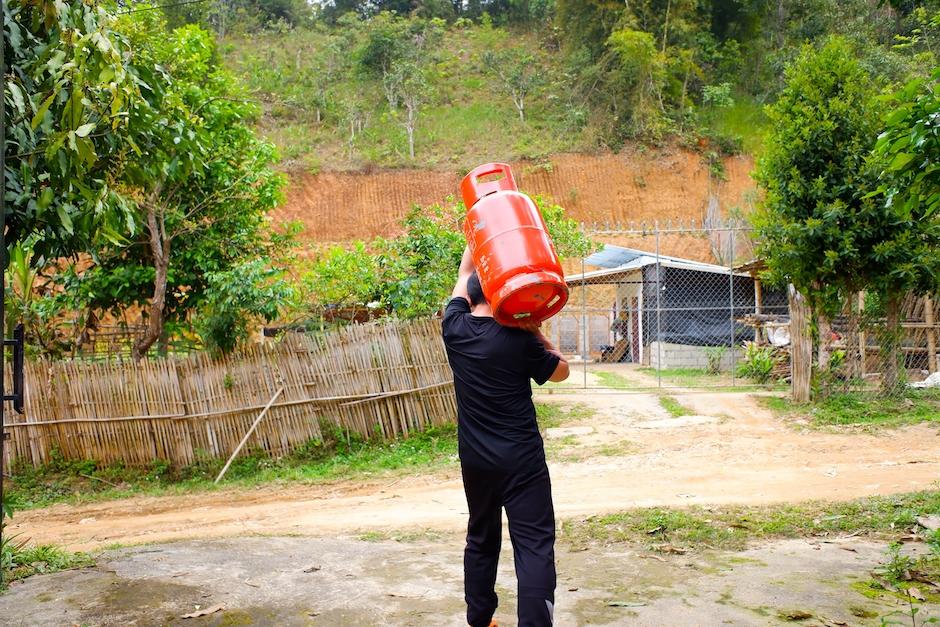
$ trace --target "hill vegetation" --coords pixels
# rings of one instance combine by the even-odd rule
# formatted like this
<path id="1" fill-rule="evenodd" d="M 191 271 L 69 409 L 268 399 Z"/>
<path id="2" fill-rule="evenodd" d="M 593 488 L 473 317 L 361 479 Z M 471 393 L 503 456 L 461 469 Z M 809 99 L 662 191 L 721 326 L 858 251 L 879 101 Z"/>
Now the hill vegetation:
<path id="1" fill-rule="evenodd" d="M 625 142 L 658 143 L 674 141 L 715 155 L 760 151 L 767 122 L 762 108 L 776 99 L 784 84 L 784 70 L 806 42 L 821 44 L 833 34 L 845 36 L 862 65 L 885 87 L 897 87 L 913 77 L 927 75 L 934 64 L 940 2 L 801 0 L 786 3 L 767 0 L 636 0 L 628 3 L 572 0 L 446 2 L 420 1 L 331 3 L 321 8 L 295 8 L 292 13 L 251 12 L 249 4 L 219 35 L 225 64 L 242 79 L 264 108 L 259 130 L 281 148 L 282 168 L 312 171 L 377 167 L 425 167 L 464 170 L 486 159 L 538 159 L 554 153 L 619 149 Z"/>

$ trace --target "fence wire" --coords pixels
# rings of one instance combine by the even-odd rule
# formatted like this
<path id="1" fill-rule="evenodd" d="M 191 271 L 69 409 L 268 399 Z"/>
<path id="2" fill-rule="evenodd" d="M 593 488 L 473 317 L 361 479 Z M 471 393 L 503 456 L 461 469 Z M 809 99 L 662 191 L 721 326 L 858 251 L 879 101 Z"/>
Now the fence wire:
<path id="1" fill-rule="evenodd" d="M 543 331 L 569 359 L 573 374 L 566 383 L 548 386 L 549 390 L 559 387 L 625 391 L 664 388 L 703 389 L 786 389 L 792 382 L 792 344 L 798 341 L 812 347 L 812 376 L 800 376 L 801 382 L 812 380 L 814 394 L 877 389 L 896 379 L 898 386 L 919 385 L 939 368 L 940 298 L 909 294 L 899 296 L 893 315 L 891 304 L 874 294 L 857 293 L 846 297 L 839 314 L 827 317 L 818 312 L 797 329 L 791 329 L 788 288 L 767 285 L 760 279 L 765 267 L 755 256 L 751 230 L 732 223 L 682 227 L 656 225 L 633 228 L 596 230 L 591 236 L 605 246 L 596 253 L 566 265 L 570 296 L 566 309 L 545 324 Z"/>
<path id="2" fill-rule="evenodd" d="M 752 262 L 753 248 L 748 228 L 731 225 L 717 228 L 654 228 L 612 230 L 593 235 L 605 248 L 568 267 L 570 298 L 565 310 L 546 323 L 544 331 L 572 363 L 572 377 L 561 386 L 629 391 L 656 388 L 710 389 L 786 385 L 789 380 L 789 322 L 786 291 L 762 285 L 757 271 L 744 262 Z"/>

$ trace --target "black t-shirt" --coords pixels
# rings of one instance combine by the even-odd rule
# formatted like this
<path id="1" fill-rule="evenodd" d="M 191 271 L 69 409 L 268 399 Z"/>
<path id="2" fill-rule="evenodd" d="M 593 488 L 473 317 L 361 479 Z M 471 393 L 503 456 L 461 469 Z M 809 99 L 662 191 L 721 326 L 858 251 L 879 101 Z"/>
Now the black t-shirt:
<path id="1" fill-rule="evenodd" d="M 443 317 L 443 338 L 454 377 L 458 412 L 458 430 L 459 452 L 462 463 L 477 467 L 510 470 L 523 468 L 544 462 L 544 450 L 535 415 L 530 378 L 542 386 L 557 368 L 559 357 L 547 351 L 534 334 L 520 329 L 502 326 L 490 317 L 471 316 L 468 300 L 457 296 L 448 303 Z"/>

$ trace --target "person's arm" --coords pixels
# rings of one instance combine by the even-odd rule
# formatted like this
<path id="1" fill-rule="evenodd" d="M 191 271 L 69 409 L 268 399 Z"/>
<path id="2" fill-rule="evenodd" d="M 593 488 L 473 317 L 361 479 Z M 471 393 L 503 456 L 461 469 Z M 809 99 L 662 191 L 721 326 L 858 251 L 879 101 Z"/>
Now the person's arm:
<path id="1" fill-rule="evenodd" d="M 570 374 L 570 368 L 568 362 L 562 354 L 544 335 L 539 328 L 535 334 L 537 339 L 543 344 L 547 352 L 555 355 L 559 358 L 559 362 L 551 376 L 549 377 L 549 381 L 556 382 L 561 382 L 567 379 Z"/>
<path id="2" fill-rule="evenodd" d="M 553 372 L 548 378 L 549 381 L 556 382 L 562 382 L 568 378 L 570 374 L 570 368 L 568 363 L 563 355 L 544 335 L 541 331 L 541 324 L 535 324 L 533 325 L 521 325 L 521 328 L 532 333 L 535 337 L 542 345 L 547 353 L 554 355 L 558 358 L 558 362 Z"/>
<path id="3" fill-rule="evenodd" d="M 475 269 L 469 247 L 470 246 L 466 246 L 458 270 L 458 274 L 456 283 L 452 293 L 452 298 L 461 297 L 465 299 L 469 302 L 469 297 L 467 287 L 467 283 L 469 278 Z"/>

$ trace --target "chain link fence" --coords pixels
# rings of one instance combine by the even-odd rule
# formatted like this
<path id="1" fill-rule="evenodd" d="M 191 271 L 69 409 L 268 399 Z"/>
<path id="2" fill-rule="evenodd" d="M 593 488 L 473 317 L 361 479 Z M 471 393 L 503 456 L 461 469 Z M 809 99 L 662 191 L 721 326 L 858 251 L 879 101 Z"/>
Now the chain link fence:
<path id="1" fill-rule="evenodd" d="M 788 301 L 786 291 L 763 286 L 758 276 L 760 267 L 752 262 L 754 253 L 749 228 L 737 225 L 675 227 L 656 224 L 650 227 L 596 230 L 592 235 L 604 248 L 566 267 L 570 298 L 565 310 L 545 324 L 543 331 L 569 359 L 573 375 L 561 386 L 629 391 L 656 388 L 714 389 L 749 387 L 786 386 L 790 378 Z"/>
<path id="2" fill-rule="evenodd" d="M 636 391 L 664 388 L 701 389 L 788 389 L 795 375 L 800 386 L 813 386 L 813 395 L 844 391 L 876 391 L 896 380 L 898 386 L 919 386 L 938 370 L 940 329 L 940 298 L 908 294 L 897 297 L 895 312 L 885 298 L 859 292 L 846 299 L 840 313 L 829 318 L 803 311 L 798 328 L 790 329 L 795 297 L 785 288 L 765 285 L 760 278 L 765 266 L 755 255 L 751 230 L 742 224 L 707 222 L 701 225 L 657 225 L 622 228 L 593 226 L 591 235 L 603 248 L 584 259 L 565 262 L 570 295 L 566 309 L 543 325 L 543 332 L 568 357 L 573 373 L 564 384 L 549 384 L 546 389 L 565 388 Z M 813 368 L 801 374 L 793 371 L 794 343 L 799 347 L 799 360 Z"/>

